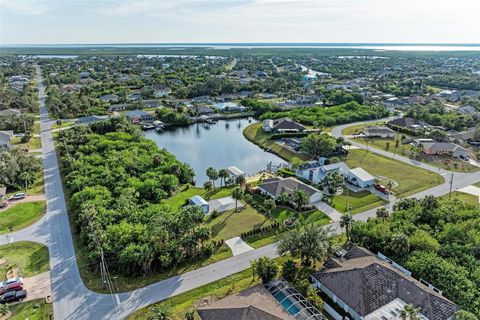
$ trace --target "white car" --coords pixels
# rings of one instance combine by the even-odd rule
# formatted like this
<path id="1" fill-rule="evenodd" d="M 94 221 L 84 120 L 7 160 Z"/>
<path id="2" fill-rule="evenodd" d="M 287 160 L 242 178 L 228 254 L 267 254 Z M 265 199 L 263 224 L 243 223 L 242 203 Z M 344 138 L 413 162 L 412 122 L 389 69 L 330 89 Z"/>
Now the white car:
<path id="1" fill-rule="evenodd" d="M 18 200 L 23 199 L 27 196 L 26 193 L 17 193 L 13 195 L 10 199 L 11 200 Z"/>

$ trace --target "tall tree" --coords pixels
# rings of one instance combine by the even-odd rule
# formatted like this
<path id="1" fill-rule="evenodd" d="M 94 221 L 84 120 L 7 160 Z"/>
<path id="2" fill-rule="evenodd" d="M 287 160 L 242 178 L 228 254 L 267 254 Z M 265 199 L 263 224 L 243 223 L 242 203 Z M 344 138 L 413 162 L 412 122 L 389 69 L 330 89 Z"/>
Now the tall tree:
<path id="1" fill-rule="evenodd" d="M 229 171 L 226 169 L 221 169 L 218 171 L 218 175 L 221 180 L 221 186 L 226 185 L 226 180 L 229 176 Z"/>
<path id="2" fill-rule="evenodd" d="M 251 262 L 252 271 L 253 273 L 253 277 L 258 276 L 261 280 L 263 284 L 266 284 L 273 280 L 277 276 L 278 272 L 278 265 L 276 261 L 267 257 L 262 257 L 258 259 Z"/>
<path id="3" fill-rule="evenodd" d="M 218 173 L 213 167 L 210 167 L 206 170 L 206 174 L 209 179 L 210 182 L 212 182 L 213 190 L 215 190 L 215 182 L 218 178 L 219 177 Z"/>
<path id="4" fill-rule="evenodd" d="M 301 150 L 310 155 L 311 157 L 316 159 L 322 156 L 326 156 L 332 153 L 336 148 L 337 144 L 335 138 L 327 133 L 311 133 L 306 137 L 302 139 L 301 146 Z"/>
<path id="5" fill-rule="evenodd" d="M 266 212 L 268 217 L 271 217 L 271 211 L 275 209 L 276 208 L 276 204 L 274 200 L 272 199 L 266 199 L 263 204 L 263 208 L 264 208 Z"/>
<path id="6" fill-rule="evenodd" d="M 292 195 L 292 201 L 295 203 L 297 207 L 297 211 L 300 212 L 304 205 L 308 202 L 308 197 L 304 190 L 298 189 L 294 191 L 294 192 Z"/>
<path id="7" fill-rule="evenodd" d="M 329 229 L 325 229 L 318 225 L 310 224 L 301 229 L 296 229 L 284 234 L 278 244 L 277 249 L 280 255 L 290 252 L 292 256 L 301 259 L 303 265 L 311 265 L 312 262 L 323 261 L 330 257 L 334 250 L 331 231 Z"/>
<path id="8" fill-rule="evenodd" d="M 347 239 L 347 243 L 350 239 L 350 237 L 352 226 L 352 214 L 350 213 L 343 213 L 341 217 L 340 222 L 339 222 L 341 227 L 345 229 Z"/>
<path id="9" fill-rule="evenodd" d="M 235 200 L 235 212 L 239 211 L 238 210 L 238 201 L 242 199 L 244 194 L 243 190 L 239 187 L 236 187 L 232 192 L 232 196 Z"/>
<path id="10" fill-rule="evenodd" d="M 383 207 L 380 208 L 376 210 L 376 216 L 382 220 L 383 222 L 389 217 L 389 213 L 387 209 Z"/>

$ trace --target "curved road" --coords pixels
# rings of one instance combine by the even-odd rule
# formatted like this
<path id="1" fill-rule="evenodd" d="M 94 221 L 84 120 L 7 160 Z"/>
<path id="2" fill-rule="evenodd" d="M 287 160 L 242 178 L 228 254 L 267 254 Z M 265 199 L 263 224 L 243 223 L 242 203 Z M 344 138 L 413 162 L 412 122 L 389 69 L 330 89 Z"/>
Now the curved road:
<path id="1" fill-rule="evenodd" d="M 142 307 L 209 283 L 249 268 L 251 260 L 264 256 L 276 257 L 276 244 L 271 244 L 181 275 L 172 277 L 137 290 L 113 295 L 99 294 L 91 291 L 85 287 L 81 278 L 77 264 L 60 175 L 51 129 L 53 121 L 49 119 L 47 110 L 45 106 L 45 93 L 40 68 L 38 68 L 37 73 L 39 93 L 41 124 L 41 136 L 44 159 L 45 193 L 47 204 L 47 211 L 44 218 L 27 228 L 0 238 L 0 244 L 6 244 L 13 241 L 32 241 L 44 244 L 48 247 L 50 255 L 54 317 L 58 320 L 69 319 L 125 319 L 129 314 Z M 455 190 L 469 185 L 480 180 L 480 173 L 466 174 L 456 173 L 453 188 Z M 449 192 L 449 183 L 445 182 L 441 185 L 419 193 L 413 196 L 420 197 L 429 194 L 439 196 Z M 440 172 L 437 168 L 402 157 L 396 155 L 396 160 L 412 164 L 436 172 Z M 355 220 L 365 220 L 375 215 L 376 209 L 354 215 Z M 341 131 L 351 124 L 334 128 L 333 135 L 341 137 Z M 390 157 L 394 156 L 387 152 L 371 148 L 371 151 Z M 338 233 L 342 232 L 337 222 L 328 226 Z M 439 170 L 442 175 L 449 175 L 449 171 Z M 353 146 L 358 144 L 352 141 Z M 392 204 L 386 206 L 391 208 Z"/>

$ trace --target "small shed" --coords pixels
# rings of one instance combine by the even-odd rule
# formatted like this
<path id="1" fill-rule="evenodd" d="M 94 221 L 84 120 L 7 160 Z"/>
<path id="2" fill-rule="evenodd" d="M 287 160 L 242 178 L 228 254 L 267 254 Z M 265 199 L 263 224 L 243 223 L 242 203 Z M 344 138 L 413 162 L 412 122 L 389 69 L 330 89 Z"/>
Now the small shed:
<path id="1" fill-rule="evenodd" d="M 192 205 L 199 206 L 205 214 L 208 214 L 209 210 L 209 205 L 207 201 L 203 198 L 200 196 L 196 195 L 189 199 L 189 203 Z"/>

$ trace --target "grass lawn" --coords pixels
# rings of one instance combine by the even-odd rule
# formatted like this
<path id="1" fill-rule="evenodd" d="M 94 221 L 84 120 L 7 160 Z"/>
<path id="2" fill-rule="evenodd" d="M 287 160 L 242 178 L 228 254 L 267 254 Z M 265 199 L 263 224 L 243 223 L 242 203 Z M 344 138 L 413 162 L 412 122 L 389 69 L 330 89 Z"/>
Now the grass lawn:
<path id="1" fill-rule="evenodd" d="M 35 182 L 26 190 L 27 195 L 39 195 L 44 193 L 44 182 L 43 177 L 44 179 L 43 173 L 43 169 L 39 172 L 39 176 Z M 21 192 L 25 192 L 25 190 L 24 189 L 16 190 L 8 189 L 7 196 L 11 196 L 16 193 Z"/>
<path id="2" fill-rule="evenodd" d="M 244 135 L 248 140 L 266 150 L 275 154 L 294 165 L 298 165 L 309 159 L 307 155 L 294 152 L 270 139 L 271 135 L 263 132 L 262 127 L 262 123 L 258 122 L 250 125 L 245 128 L 243 132 Z"/>
<path id="3" fill-rule="evenodd" d="M 456 191 L 454 192 L 452 192 L 452 199 L 455 198 L 457 198 L 463 201 L 468 204 L 473 206 L 480 207 L 479 198 L 479 197 L 474 195 Z M 449 197 L 449 195 L 448 194 L 441 197 L 440 198 L 444 199 L 448 199 Z"/>
<path id="4" fill-rule="evenodd" d="M 379 178 L 384 178 L 391 179 L 397 182 L 399 185 L 393 189 L 397 197 L 403 197 L 431 188 L 444 182 L 444 178 L 438 174 L 420 168 L 397 161 L 363 150 L 351 150 L 348 155 L 345 163 L 351 168 L 361 167 L 371 174 Z"/>
<path id="5" fill-rule="evenodd" d="M 209 220 L 207 223 L 210 227 L 212 231 L 212 236 L 214 240 L 226 240 L 240 235 L 241 233 L 249 231 L 256 228 L 267 226 L 272 222 L 267 218 L 249 205 L 247 205 L 237 213 L 233 210 L 225 212 L 214 218 Z"/>
<path id="6" fill-rule="evenodd" d="M 6 272 L 12 268 L 18 269 L 18 274 L 23 277 L 30 277 L 47 271 L 50 269 L 49 260 L 49 254 L 46 246 L 33 242 L 18 242 L 0 246 L 0 276 L 2 279 L 6 277 Z"/>
<path id="7" fill-rule="evenodd" d="M 419 154 L 415 152 L 415 148 L 409 144 L 404 144 L 400 143 L 398 148 L 395 148 L 395 139 L 381 138 L 374 139 L 368 139 L 368 146 L 387 151 L 415 160 L 423 162 L 436 167 L 451 171 L 460 172 L 477 172 L 480 168 L 469 164 L 463 161 L 449 157 L 439 156 L 428 156 L 422 153 Z M 355 138 L 351 139 L 357 143 L 366 144 L 365 138 Z M 397 135 L 397 137 L 401 137 L 401 135 Z"/>
<path id="8" fill-rule="evenodd" d="M 216 190 L 211 192 L 207 192 L 204 188 L 195 187 L 190 185 L 188 188 L 185 187 L 177 193 L 165 201 L 168 204 L 173 208 L 177 209 L 185 205 L 188 200 L 192 197 L 196 195 L 201 195 L 205 200 L 224 198 L 222 197 L 230 196 L 235 186 L 224 187 L 220 188 L 217 186 Z"/>
<path id="9" fill-rule="evenodd" d="M 219 300 L 229 295 L 235 294 L 259 283 L 259 280 L 252 281 L 252 271 L 249 269 L 246 270 L 211 283 L 175 296 L 163 301 L 138 310 L 127 318 L 131 320 L 140 319 L 147 319 L 150 313 L 150 311 L 154 306 L 158 306 L 162 304 L 167 304 L 171 306 L 173 314 L 172 320 L 183 320 L 186 312 L 193 308 L 195 301 L 199 300 L 208 299 L 211 301 Z M 276 259 L 276 260 L 280 266 L 288 257 L 281 257 Z"/>
<path id="10" fill-rule="evenodd" d="M 480 182 L 476 182 L 478 183 L 473 184 L 473 186 L 480 187 Z"/>
<path id="11" fill-rule="evenodd" d="M 43 320 L 50 319 L 51 315 L 53 318 L 53 309 L 52 304 L 47 304 L 44 299 L 37 299 L 13 305 L 9 307 L 12 313 L 11 320 Z"/>
<path id="12" fill-rule="evenodd" d="M 75 121 L 61 121 L 63 122 L 59 125 L 56 123 L 55 122 L 52 126 L 52 130 L 53 129 L 65 128 L 71 126 L 75 124 Z"/>
<path id="13" fill-rule="evenodd" d="M 368 191 L 355 192 L 349 191 L 348 196 L 345 189 L 342 194 L 334 196 L 332 202 L 332 207 L 341 212 L 347 212 L 347 200 L 352 214 L 360 213 L 380 206 L 386 203 L 386 202 L 376 195 L 371 193 Z"/>
<path id="14" fill-rule="evenodd" d="M 33 134 L 40 134 L 41 128 L 40 122 L 35 122 L 34 125 L 33 130 Z"/>
<path id="15" fill-rule="evenodd" d="M 21 142 L 21 138 L 17 137 L 12 140 L 12 145 L 18 148 L 22 149 L 26 149 L 30 150 L 39 149 L 41 148 L 41 140 L 39 136 L 34 136 L 30 138 L 28 142 L 24 143 Z"/>
<path id="16" fill-rule="evenodd" d="M 30 202 L 20 203 L 15 205 L 10 208 L 0 212 L 0 234 L 10 233 L 9 228 L 11 226 L 14 231 L 24 228 L 32 224 L 37 221 L 43 216 L 45 212 L 46 206 L 44 201 L 40 201 L 36 202 Z"/>

